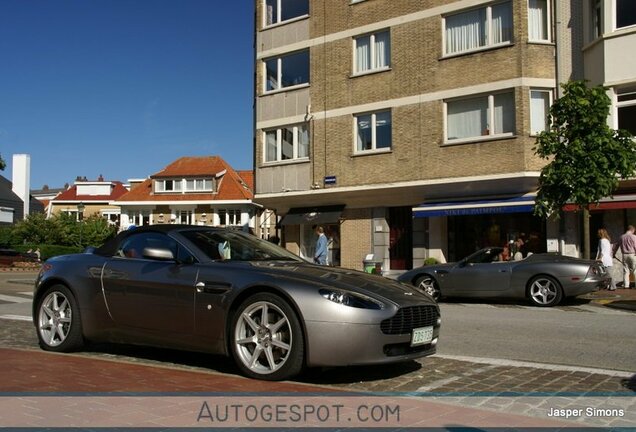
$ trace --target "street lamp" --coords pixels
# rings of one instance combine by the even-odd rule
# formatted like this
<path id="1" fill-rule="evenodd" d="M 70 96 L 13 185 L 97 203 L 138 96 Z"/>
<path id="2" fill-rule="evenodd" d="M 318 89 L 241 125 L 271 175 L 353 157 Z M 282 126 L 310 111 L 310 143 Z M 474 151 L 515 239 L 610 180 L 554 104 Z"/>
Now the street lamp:
<path id="1" fill-rule="evenodd" d="M 80 249 L 82 246 L 82 239 L 83 219 L 83 214 L 85 207 L 85 206 L 82 201 L 77 205 L 78 213 L 78 218 L 80 225 L 80 238 L 79 236 Z"/>

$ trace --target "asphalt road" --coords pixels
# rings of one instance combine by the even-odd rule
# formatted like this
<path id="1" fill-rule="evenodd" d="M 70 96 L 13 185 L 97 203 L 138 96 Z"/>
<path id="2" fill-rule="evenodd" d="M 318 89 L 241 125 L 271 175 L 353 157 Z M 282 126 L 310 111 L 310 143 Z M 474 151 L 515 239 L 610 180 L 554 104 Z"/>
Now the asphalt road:
<path id="1" fill-rule="evenodd" d="M 635 372 L 636 368 L 636 312 L 619 311 L 595 305 L 583 304 L 561 308 L 540 308 L 506 304 L 458 303 L 441 303 L 442 317 L 442 332 L 438 349 L 438 354 L 506 359 L 599 368 Z"/>

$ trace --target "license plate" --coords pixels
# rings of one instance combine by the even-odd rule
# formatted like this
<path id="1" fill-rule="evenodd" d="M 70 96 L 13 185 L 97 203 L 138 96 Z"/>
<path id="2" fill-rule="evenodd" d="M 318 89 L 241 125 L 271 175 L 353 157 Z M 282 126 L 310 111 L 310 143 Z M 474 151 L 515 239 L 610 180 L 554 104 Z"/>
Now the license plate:
<path id="1" fill-rule="evenodd" d="M 413 329 L 411 344 L 411 346 L 426 344 L 431 342 L 433 337 L 433 326 L 424 327 Z"/>

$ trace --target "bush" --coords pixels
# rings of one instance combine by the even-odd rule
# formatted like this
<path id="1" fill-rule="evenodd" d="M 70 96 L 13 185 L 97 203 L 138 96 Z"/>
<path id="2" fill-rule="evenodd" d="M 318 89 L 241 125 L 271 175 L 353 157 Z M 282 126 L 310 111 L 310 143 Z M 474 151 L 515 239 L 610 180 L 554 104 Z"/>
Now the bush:
<path id="1" fill-rule="evenodd" d="M 431 257 L 424 259 L 424 265 L 432 265 L 439 264 L 439 262 L 436 258 L 432 257 Z"/>
<path id="2" fill-rule="evenodd" d="M 49 258 L 57 256 L 78 253 L 79 253 L 83 250 L 81 248 L 73 246 L 50 245 L 44 244 L 27 244 L 23 245 L 18 245 L 13 248 L 21 253 L 25 253 L 30 250 L 34 251 L 39 247 L 41 255 L 41 260 L 44 261 Z"/>

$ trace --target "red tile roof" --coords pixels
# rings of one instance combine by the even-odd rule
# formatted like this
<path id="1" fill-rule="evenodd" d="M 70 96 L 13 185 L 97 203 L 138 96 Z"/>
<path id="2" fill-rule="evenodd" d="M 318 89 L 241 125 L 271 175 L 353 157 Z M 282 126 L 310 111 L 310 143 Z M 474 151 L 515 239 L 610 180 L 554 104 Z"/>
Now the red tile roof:
<path id="1" fill-rule="evenodd" d="M 119 203 L 128 202 L 151 201 L 163 202 L 174 201 L 249 200 L 253 199 L 253 179 L 246 175 L 247 179 L 243 177 L 221 158 L 217 156 L 205 156 L 203 157 L 182 157 L 169 165 L 117 200 Z M 179 192 L 155 194 L 152 187 L 153 179 L 172 178 L 214 177 L 225 172 L 219 179 L 218 186 L 218 193 L 183 193 Z"/>
<path id="2" fill-rule="evenodd" d="M 129 192 L 120 181 L 113 181 L 110 195 L 77 195 L 77 185 L 74 185 L 57 195 L 51 202 L 54 204 L 59 201 L 110 201 L 115 200 Z"/>

